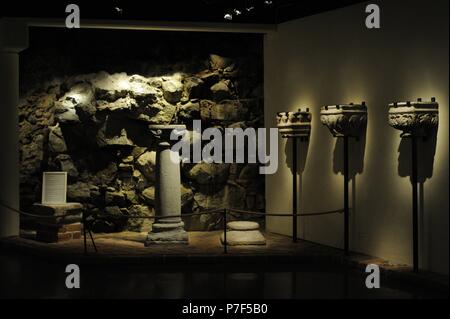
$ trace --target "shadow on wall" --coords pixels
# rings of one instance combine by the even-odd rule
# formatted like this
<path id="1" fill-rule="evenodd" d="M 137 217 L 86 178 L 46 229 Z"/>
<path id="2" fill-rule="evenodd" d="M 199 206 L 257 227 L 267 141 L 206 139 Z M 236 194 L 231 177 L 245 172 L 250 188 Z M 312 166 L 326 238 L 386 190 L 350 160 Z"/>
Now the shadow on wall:
<path id="1" fill-rule="evenodd" d="M 285 148 L 286 164 L 293 174 L 293 142 L 297 143 L 297 171 L 301 179 L 301 176 L 304 171 L 306 165 L 310 142 L 305 140 L 300 141 L 297 137 L 297 139 L 289 138 L 286 143 Z"/>
<path id="2" fill-rule="evenodd" d="M 357 203 L 356 199 L 357 191 L 357 187 L 356 174 L 362 174 L 364 169 L 364 164 L 366 141 L 367 122 L 366 125 L 362 128 L 360 136 L 356 138 L 353 137 L 349 138 L 348 150 L 349 168 L 349 181 L 351 181 L 351 195 L 349 206 L 350 204 L 350 229 L 352 230 L 350 233 L 350 243 L 354 242 L 354 238 L 358 238 L 357 230 L 355 232 L 355 228 L 357 217 Z M 338 138 L 337 137 L 333 154 L 333 172 L 336 174 L 344 174 L 344 142 L 343 138 Z M 342 202 L 342 207 L 345 205 Z"/>
<path id="3" fill-rule="evenodd" d="M 434 159 L 436 151 L 437 135 L 437 129 L 434 129 L 427 138 L 422 139 L 418 139 L 417 147 L 418 178 L 418 182 L 422 184 L 433 176 Z M 400 177 L 411 177 L 412 169 L 412 152 L 411 139 L 407 138 L 402 138 L 398 150 L 399 155 L 398 160 L 398 173 Z"/>
<path id="4" fill-rule="evenodd" d="M 417 161 L 418 169 L 417 180 L 419 185 L 418 194 L 419 225 L 419 229 L 421 229 L 419 243 L 419 253 L 421 257 L 421 262 L 425 262 L 428 264 L 431 262 L 429 252 L 432 251 L 430 246 L 432 241 L 431 240 L 432 231 L 428 228 L 429 223 L 427 222 L 431 216 L 425 216 L 425 200 L 424 185 L 427 179 L 431 179 L 433 175 L 434 161 L 436 150 L 438 127 L 430 132 L 428 137 L 421 139 L 420 137 L 417 141 Z M 410 138 L 402 138 L 398 150 L 398 173 L 400 177 L 409 177 L 412 183 L 412 144 Z"/>
<path id="5" fill-rule="evenodd" d="M 366 140 L 366 129 L 368 128 L 364 127 L 361 134 L 358 138 L 349 138 L 349 180 L 354 180 L 357 174 L 361 174 L 364 169 L 364 163 Z M 337 137 L 333 154 L 333 172 L 336 174 L 344 174 L 344 143 L 343 138 L 338 138 Z"/>

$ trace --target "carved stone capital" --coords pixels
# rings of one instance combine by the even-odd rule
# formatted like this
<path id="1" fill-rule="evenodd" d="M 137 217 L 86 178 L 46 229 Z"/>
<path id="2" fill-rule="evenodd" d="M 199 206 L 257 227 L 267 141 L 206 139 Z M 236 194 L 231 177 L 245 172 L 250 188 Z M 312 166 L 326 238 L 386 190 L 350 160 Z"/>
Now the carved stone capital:
<path id="1" fill-rule="evenodd" d="M 277 113 L 277 126 L 283 138 L 309 137 L 311 129 L 311 122 L 312 116 L 308 109 L 304 110 L 300 109 L 296 112 L 281 112 Z"/>
<path id="2" fill-rule="evenodd" d="M 351 136 L 356 137 L 360 136 L 367 124 L 367 108 L 364 102 L 361 104 L 353 104 L 335 105 L 325 106 L 321 108 L 320 119 L 322 124 L 327 126 L 333 136 Z"/>
<path id="3" fill-rule="evenodd" d="M 163 146 L 163 144 L 168 146 L 172 144 L 178 142 L 175 140 L 171 141 L 170 137 L 172 133 L 173 132 L 181 137 L 186 130 L 186 126 L 184 125 L 177 124 L 169 125 L 164 125 L 156 124 L 154 125 L 150 125 L 148 126 L 153 136 L 159 140 L 159 144 Z"/>
<path id="4" fill-rule="evenodd" d="M 389 110 L 388 121 L 389 125 L 403 132 L 400 136 L 405 137 L 411 136 L 422 137 L 426 137 L 434 129 L 438 128 L 439 117 L 438 104 L 433 97 L 432 101 L 422 102 L 420 99 L 416 102 L 397 102 L 389 104 Z"/>

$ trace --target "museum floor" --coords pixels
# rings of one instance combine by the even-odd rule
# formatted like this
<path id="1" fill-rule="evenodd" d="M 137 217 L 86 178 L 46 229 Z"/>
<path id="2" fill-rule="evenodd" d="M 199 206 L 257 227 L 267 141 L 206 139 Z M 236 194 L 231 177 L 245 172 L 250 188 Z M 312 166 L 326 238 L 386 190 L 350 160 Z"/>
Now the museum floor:
<path id="1" fill-rule="evenodd" d="M 113 234 L 94 234 L 98 253 L 94 252 L 92 244 L 88 241 L 88 255 L 84 255 L 83 239 L 53 244 L 46 244 L 23 238 L 4 239 L 0 241 L 1 298 L 19 297 L 42 298 L 90 297 L 111 298 L 181 298 L 185 297 L 200 298 L 244 297 L 267 298 L 448 298 L 448 277 L 424 272 L 415 275 L 405 265 L 394 265 L 385 260 L 358 254 L 345 257 L 340 250 L 304 241 L 293 243 L 289 237 L 268 233 L 264 234 L 267 240 L 267 246 L 229 247 L 227 255 L 219 241 L 220 231 L 210 232 L 190 232 L 190 245 L 181 245 L 144 247 L 145 234 L 128 232 Z M 70 292 L 62 288 L 65 274 L 61 264 L 78 263 L 83 270 L 82 280 L 90 289 L 82 292 Z M 369 263 L 379 263 L 382 275 L 382 289 L 365 289 L 365 265 Z M 174 289 L 157 289 L 158 282 L 163 282 Z M 101 285 L 106 285 L 111 288 L 103 289 Z M 43 277 L 35 275 L 41 272 Z"/>

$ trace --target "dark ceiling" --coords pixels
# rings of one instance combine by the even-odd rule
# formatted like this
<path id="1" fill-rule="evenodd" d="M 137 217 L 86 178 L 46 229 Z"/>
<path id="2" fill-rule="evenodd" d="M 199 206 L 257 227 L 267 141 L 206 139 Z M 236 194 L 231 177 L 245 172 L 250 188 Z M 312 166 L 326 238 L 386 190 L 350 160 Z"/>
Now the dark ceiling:
<path id="1" fill-rule="evenodd" d="M 73 3 L 80 5 L 81 19 L 105 19 L 179 21 L 214 22 L 243 23 L 265 23 L 269 24 L 282 22 L 335 9 L 364 1 L 358 0 L 252 0 L 186 0 L 182 1 L 168 0 L 155 1 L 151 0 L 83 0 L 51 1 L 47 0 L 35 1 L 10 1 L 0 1 L 0 17 L 27 17 L 50 18 L 65 18 L 67 14 L 65 12 L 66 5 Z M 233 16 L 233 20 L 224 20 L 224 14 L 229 11 Z M 236 15 L 233 9 L 241 11 L 241 15 Z"/>

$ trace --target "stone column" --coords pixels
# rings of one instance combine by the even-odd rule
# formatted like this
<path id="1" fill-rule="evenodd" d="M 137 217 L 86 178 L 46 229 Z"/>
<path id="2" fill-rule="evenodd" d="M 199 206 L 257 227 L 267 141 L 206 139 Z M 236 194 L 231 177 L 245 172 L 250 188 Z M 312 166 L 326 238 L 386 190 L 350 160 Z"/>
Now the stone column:
<path id="1" fill-rule="evenodd" d="M 181 188 L 180 165 L 179 154 L 171 150 L 172 143 L 177 141 L 170 141 L 170 135 L 173 129 L 182 130 L 187 128 L 183 125 L 150 125 L 149 127 L 153 135 L 159 140 L 156 157 L 156 178 L 155 201 L 156 202 L 155 211 L 156 220 L 152 227 L 152 231 L 147 235 L 146 246 L 153 244 L 188 244 L 188 235 L 184 228 L 184 223 L 180 217 L 168 218 L 157 218 L 159 217 L 177 215 L 181 215 Z"/>
<path id="2" fill-rule="evenodd" d="M 15 209 L 19 209 L 19 133 L 18 124 L 19 74 L 19 52 L 28 47 L 28 30 L 26 25 L 22 20 L 0 19 L 0 149 L 0 202 L 5 204 Z M 19 236 L 20 226 L 20 216 L 15 212 L 5 207 L 0 205 L 0 237 Z"/>

